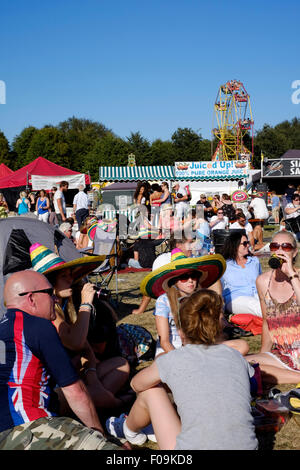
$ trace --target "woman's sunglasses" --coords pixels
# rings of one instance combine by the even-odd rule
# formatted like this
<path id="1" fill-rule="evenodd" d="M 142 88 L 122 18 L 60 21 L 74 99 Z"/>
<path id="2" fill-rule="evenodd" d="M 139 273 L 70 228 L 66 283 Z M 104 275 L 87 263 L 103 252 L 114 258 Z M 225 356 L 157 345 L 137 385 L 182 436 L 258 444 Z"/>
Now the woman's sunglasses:
<path id="1" fill-rule="evenodd" d="M 287 242 L 285 243 L 280 244 L 275 242 L 271 242 L 270 245 L 270 251 L 277 251 L 281 247 L 283 251 L 287 252 L 291 252 L 295 248 L 292 244 Z"/>
<path id="2" fill-rule="evenodd" d="M 242 245 L 246 248 L 249 244 L 250 246 L 250 242 L 248 241 L 243 241 L 245 242 L 241 242 L 241 246 Z"/>

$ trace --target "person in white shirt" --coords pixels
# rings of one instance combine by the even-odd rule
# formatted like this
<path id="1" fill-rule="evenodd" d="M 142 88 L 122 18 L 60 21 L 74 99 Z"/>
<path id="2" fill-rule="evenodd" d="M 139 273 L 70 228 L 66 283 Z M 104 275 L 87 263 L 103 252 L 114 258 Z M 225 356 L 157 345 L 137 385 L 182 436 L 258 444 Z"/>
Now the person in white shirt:
<path id="1" fill-rule="evenodd" d="M 73 200 L 73 210 L 78 224 L 78 228 L 79 230 L 83 222 L 89 215 L 89 203 L 90 205 L 89 199 L 87 195 L 84 191 L 84 185 L 80 184 L 78 188 L 78 192 L 75 196 Z"/>
<path id="2" fill-rule="evenodd" d="M 221 208 L 217 210 L 217 215 L 214 215 L 211 219 L 209 224 L 211 229 L 212 230 L 219 229 L 223 229 L 223 230 L 227 228 L 229 223 L 228 217 L 224 216 L 224 213 L 222 208 Z"/>
<path id="3" fill-rule="evenodd" d="M 173 188 L 175 192 L 174 205 L 175 203 L 175 212 L 178 219 L 180 220 L 184 217 L 187 212 L 189 208 L 189 198 L 187 192 L 184 187 L 185 186 L 178 184 L 180 183 L 176 183 Z"/>
<path id="4" fill-rule="evenodd" d="M 252 200 L 248 208 L 250 212 L 254 214 L 254 219 L 259 219 L 253 229 L 253 235 L 257 242 L 256 249 L 260 249 L 264 247 L 263 238 L 263 226 L 265 222 L 269 217 L 269 212 L 266 204 L 260 193 L 255 193 L 255 192 L 251 194 Z"/>
<path id="5" fill-rule="evenodd" d="M 58 222 L 59 225 L 66 220 L 66 204 L 64 194 L 68 189 L 69 183 L 66 181 L 61 181 L 60 184 L 59 189 L 56 190 L 53 199 L 54 206 L 56 215 Z"/>
<path id="6" fill-rule="evenodd" d="M 254 250 L 255 246 L 255 242 L 253 234 L 253 229 L 252 225 L 248 222 L 243 212 L 237 212 L 236 218 L 237 220 L 228 227 L 231 229 L 244 229 L 246 232 L 246 234 L 250 243 L 252 250 Z"/>

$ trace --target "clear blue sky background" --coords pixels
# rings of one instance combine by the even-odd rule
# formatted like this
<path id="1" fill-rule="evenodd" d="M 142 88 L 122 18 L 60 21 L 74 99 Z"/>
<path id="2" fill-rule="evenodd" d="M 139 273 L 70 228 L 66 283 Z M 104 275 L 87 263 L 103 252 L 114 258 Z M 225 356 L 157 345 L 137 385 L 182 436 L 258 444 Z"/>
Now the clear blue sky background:
<path id="1" fill-rule="evenodd" d="M 55 125 L 72 116 L 94 120 L 102 123 L 123 138 L 138 131 L 152 142 L 156 137 L 167 141 L 178 127 L 188 127 L 201 132 L 205 138 L 210 138 L 214 116 L 213 107 L 219 86 L 228 80 L 237 79 L 243 82 L 250 96 L 256 131 L 266 123 L 273 125 L 300 115 L 300 106 L 292 103 L 292 82 L 300 79 L 299 0 L 228 1 L 176 0 L 15 0 L 11 2 L 0 2 L 0 79 L 6 83 L 6 105 L 0 105 L 0 128 L 10 141 L 27 126 L 32 125 L 39 128 L 46 124 Z"/>

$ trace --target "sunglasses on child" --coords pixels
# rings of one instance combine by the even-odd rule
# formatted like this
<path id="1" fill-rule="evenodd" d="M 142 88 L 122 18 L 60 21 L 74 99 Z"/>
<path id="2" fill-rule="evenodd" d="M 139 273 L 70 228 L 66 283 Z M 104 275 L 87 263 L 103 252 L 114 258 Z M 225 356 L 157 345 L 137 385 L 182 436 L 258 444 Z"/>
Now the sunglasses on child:
<path id="1" fill-rule="evenodd" d="M 241 246 L 242 245 L 246 248 L 249 244 L 250 246 L 250 242 L 248 241 L 243 241 L 245 242 L 241 242 Z"/>
<path id="2" fill-rule="evenodd" d="M 194 280 L 198 281 L 202 273 L 194 272 L 195 273 L 190 273 L 183 275 L 179 277 L 178 276 L 178 281 L 181 281 L 183 283 L 189 282 L 187 281 L 190 280 L 190 279 L 194 281 Z"/>
<path id="3" fill-rule="evenodd" d="M 280 244 L 275 242 L 271 242 L 270 245 L 270 251 L 277 251 L 281 247 L 283 251 L 287 252 L 291 252 L 295 247 L 290 243 L 288 242 Z"/>

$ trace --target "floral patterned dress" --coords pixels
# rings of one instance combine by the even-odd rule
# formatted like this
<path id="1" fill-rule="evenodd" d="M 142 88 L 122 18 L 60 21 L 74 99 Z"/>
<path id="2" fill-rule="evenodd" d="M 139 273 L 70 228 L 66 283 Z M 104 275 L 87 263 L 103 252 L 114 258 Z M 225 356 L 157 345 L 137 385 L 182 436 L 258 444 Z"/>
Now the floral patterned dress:
<path id="1" fill-rule="evenodd" d="M 295 293 L 284 303 L 280 303 L 271 297 L 269 290 L 273 272 L 270 277 L 268 288 L 265 297 L 267 318 L 267 322 L 273 345 L 271 353 L 273 354 L 288 367 L 294 370 L 300 371 L 300 306 L 298 305 Z"/>

